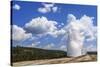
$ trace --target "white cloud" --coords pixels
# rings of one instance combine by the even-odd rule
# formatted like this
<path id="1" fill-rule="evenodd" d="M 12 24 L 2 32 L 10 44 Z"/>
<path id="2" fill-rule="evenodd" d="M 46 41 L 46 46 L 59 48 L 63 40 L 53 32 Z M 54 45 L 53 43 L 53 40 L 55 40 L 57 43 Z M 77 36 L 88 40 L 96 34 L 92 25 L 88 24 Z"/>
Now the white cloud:
<path id="1" fill-rule="evenodd" d="M 87 51 L 97 51 L 97 47 L 92 44 L 88 45 L 90 46 L 87 46 L 86 50 L 87 48 Z"/>
<path id="2" fill-rule="evenodd" d="M 51 11 L 51 9 L 49 8 L 38 8 L 38 11 L 42 13 L 46 13 Z"/>
<path id="3" fill-rule="evenodd" d="M 63 29 L 59 29 L 61 30 L 56 30 L 52 32 L 49 32 L 47 33 L 54 37 L 58 37 L 62 35 L 65 35 L 66 33 L 67 32 Z"/>
<path id="4" fill-rule="evenodd" d="M 49 3 L 51 4 L 47 3 L 49 4 L 45 3 L 42 3 L 43 6 L 49 8 L 49 7 L 53 7 L 54 5 L 54 3 Z"/>
<path id="5" fill-rule="evenodd" d="M 60 48 L 60 50 L 67 51 L 67 45 L 61 45 Z"/>
<path id="6" fill-rule="evenodd" d="M 64 24 L 65 23 L 61 23 L 62 27 Z"/>
<path id="7" fill-rule="evenodd" d="M 45 49 L 53 49 L 54 45 L 52 42 L 51 44 L 49 44 L 43 47 Z"/>
<path id="8" fill-rule="evenodd" d="M 58 7 L 54 7 L 52 8 L 53 12 L 57 12 Z"/>
<path id="9" fill-rule="evenodd" d="M 17 4 L 14 4 L 13 7 L 13 9 L 18 10 L 20 10 L 21 7 Z"/>
<path id="10" fill-rule="evenodd" d="M 43 7 L 38 8 L 38 11 L 42 13 L 46 13 L 51 12 L 51 11 L 56 12 L 58 8 L 56 5 L 55 7 L 53 3 L 50 4 L 42 3 Z"/>
<path id="11" fill-rule="evenodd" d="M 67 32 L 63 29 L 60 30 L 55 33 L 58 35 L 66 34 L 65 33 Z"/>
<path id="12" fill-rule="evenodd" d="M 72 14 L 68 14 L 67 19 L 68 24 L 69 23 L 74 21 L 75 23 L 76 21 L 76 17 Z"/>
<path id="13" fill-rule="evenodd" d="M 36 34 L 46 34 L 46 33 L 55 31 L 57 28 L 55 25 L 58 23 L 55 21 L 48 20 L 47 18 L 42 16 L 42 17 L 33 18 L 30 22 L 25 24 L 25 29 L 29 32 Z"/>
<path id="14" fill-rule="evenodd" d="M 57 26 L 60 28 L 64 26 L 64 23 L 62 23 Z"/>
<path id="15" fill-rule="evenodd" d="M 30 47 L 35 47 L 37 44 L 32 43 L 32 46 Z"/>
<path id="16" fill-rule="evenodd" d="M 18 41 L 22 41 L 28 39 L 32 37 L 32 34 L 30 33 L 26 33 L 26 31 L 22 28 L 16 25 L 12 25 L 12 40 Z"/>
<path id="17" fill-rule="evenodd" d="M 97 31 L 97 27 L 93 25 L 93 20 L 94 18 L 93 17 L 89 17 L 85 15 L 80 19 L 81 24 L 82 23 L 81 27 L 82 26 L 84 30 L 85 28 L 85 37 L 89 37 L 85 40 L 89 41 L 93 41 L 92 40 L 96 39 L 97 35 L 96 37 Z"/>
<path id="18" fill-rule="evenodd" d="M 26 47 L 31 47 L 36 48 L 40 48 L 40 44 L 39 46 L 40 42 L 38 41 L 34 41 L 34 42 L 30 44 L 26 44 Z"/>
<path id="19" fill-rule="evenodd" d="M 45 17 L 42 16 L 42 17 L 33 18 L 30 22 L 25 24 L 25 30 L 28 32 L 35 34 L 39 36 L 47 35 L 48 34 L 54 37 L 59 37 L 57 36 L 63 35 L 67 32 L 63 29 L 58 30 L 56 26 L 57 24 L 57 22 L 55 21 L 49 20 Z"/>

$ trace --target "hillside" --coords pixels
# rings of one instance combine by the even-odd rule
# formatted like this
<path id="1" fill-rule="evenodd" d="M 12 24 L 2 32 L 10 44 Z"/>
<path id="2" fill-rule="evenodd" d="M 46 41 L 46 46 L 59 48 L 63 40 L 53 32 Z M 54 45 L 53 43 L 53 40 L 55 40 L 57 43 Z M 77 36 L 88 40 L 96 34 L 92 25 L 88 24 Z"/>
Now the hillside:
<path id="1" fill-rule="evenodd" d="M 47 59 L 58 58 L 65 57 L 66 56 L 66 52 L 57 50 L 48 50 L 36 48 L 32 48 L 22 47 L 12 47 L 11 54 L 12 59 L 11 62 L 25 61 L 30 60 L 34 60 Z"/>
<path id="2" fill-rule="evenodd" d="M 58 50 L 48 50 L 36 48 L 32 48 L 22 47 L 13 47 L 12 50 L 11 58 L 12 56 L 11 63 L 13 64 L 10 64 L 15 66 L 26 65 L 30 65 L 45 64 L 59 64 L 57 63 L 61 64 L 59 63 L 64 63 L 79 62 L 83 62 L 96 61 L 97 59 L 97 52 L 88 52 L 86 55 L 73 58 L 71 57 L 67 57 L 66 54 L 67 56 L 66 52 Z"/>

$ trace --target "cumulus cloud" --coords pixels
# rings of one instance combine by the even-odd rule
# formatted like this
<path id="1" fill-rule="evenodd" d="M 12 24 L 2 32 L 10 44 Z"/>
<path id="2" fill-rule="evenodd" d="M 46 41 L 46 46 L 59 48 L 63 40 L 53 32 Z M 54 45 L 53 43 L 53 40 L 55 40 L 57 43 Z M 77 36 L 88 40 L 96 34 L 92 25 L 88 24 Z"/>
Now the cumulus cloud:
<path id="1" fill-rule="evenodd" d="M 25 24 L 24 28 L 27 32 L 35 34 L 39 36 L 47 35 L 51 35 L 53 37 L 57 37 L 65 34 L 67 32 L 63 29 L 60 29 L 60 31 L 57 27 L 58 23 L 57 25 L 58 22 L 50 20 L 49 21 L 46 17 L 42 16 L 42 17 L 33 18 L 31 21 Z M 61 23 L 62 25 L 64 24 L 62 23 Z"/>
<path id="2" fill-rule="evenodd" d="M 85 32 L 84 36 L 88 38 L 86 38 L 87 41 L 91 41 L 95 39 L 96 39 L 97 35 L 96 37 L 97 31 L 97 27 L 93 25 L 93 20 L 94 18 L 93 17 L 89 17 L 85 15 L 80 19 L 81 25 L 81 26 L 84 30 Z"/>
<path id="3" fill-rule="evenodd" d="M 28 39 L 32 37 L 32 34 L 30 33 L 26 33 L 26 31 L 22 28 L 16 25 L 12 25 L 12 40 L 17 41 L 22 41 Z"/>
<path id="4" fill-rule="evenodd" d="M 52 11 L 55 12 L 57 11 L 58 7 L 56 6 L 52 3 L 50 4 L 42 3 L 43 7 L 38 8 L 38 11 L 42 13 L 47 13 Z"/>
<path id="5" fill-rule="evenodd" d="M 49 32 L 47 33 L 56 38 L 60 36 L 64 36 L 66 33 L 67 32 L 63 29 L 59 29 L 61 30 L 56 30 L 52 32 Z"/>
<path id="6" fill-rule="evenodd" d="M 45 17 L 42 16 L 42 17 L 33 18 L 30 22 L 25 24 L 25 30 L 26 28 L 27 32 L 30 32 L 34 34 L 46 34 L 46 33 L 55 31 L 57 28 L 55 25 L 58 23 L 55 21 L 49 20 Z"/>
<path id="7" fill-rule="evenodd" d="M 57 26 L 60 28 L 62 28 L 64 25 L 64 23 L 62 23 Z"/>
<path id="8" fill-rule="evenodd" d="M 18 10 L 20 10 L 21 7 L 19 6 L 21 5 L 15 4 L 13 5 L 13 9 Z"/>

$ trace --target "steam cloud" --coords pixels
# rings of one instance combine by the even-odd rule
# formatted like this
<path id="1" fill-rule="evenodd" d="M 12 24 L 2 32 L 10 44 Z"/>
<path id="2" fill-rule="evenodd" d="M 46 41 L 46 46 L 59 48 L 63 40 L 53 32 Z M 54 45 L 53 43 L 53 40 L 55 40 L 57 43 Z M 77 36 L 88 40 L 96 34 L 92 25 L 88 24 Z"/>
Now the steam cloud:
<path id="1" fill-rule="evenodd" d="M 67 18 L 68 19 L 67 22 L 69 23 L 65 28 L 67 32 L 67 43 L 68 41 L 67 48 L 67 52 L 68 56 L 75 56 L 73 57 L 79 56 L 85 54 L 85 51 L 83 50 L 84 48 L 83 49 L 84 43 L 85 40 L 89 41 L 95 39 L 96 32 L 95 34 L 94 32 L 94 28 L 96 31 L 96 28 L 93 24 L 93 17 L 89 17 L 85 15 L 79 19 L 75 19 L 77 18 L 73 15 L 71 14 L 69 14 Z"/>

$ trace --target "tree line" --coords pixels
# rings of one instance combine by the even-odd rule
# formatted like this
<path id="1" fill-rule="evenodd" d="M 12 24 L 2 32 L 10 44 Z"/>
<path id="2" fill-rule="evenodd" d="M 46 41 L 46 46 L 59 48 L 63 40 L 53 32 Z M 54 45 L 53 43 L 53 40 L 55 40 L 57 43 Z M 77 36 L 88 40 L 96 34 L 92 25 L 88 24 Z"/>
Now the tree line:
<path id="1" fill-rule="evenodd" d="M 12 47 L 11 52 L 11 62 L 25 61 L 31 60 L 35 60 L 46 59 L 50 59 L 57 58 L 66 57 L 67 53 L 63 51 L 57 50 L 48 50 L 36 48 L 24 47 L 16 46 L 18 47 Z"/>

